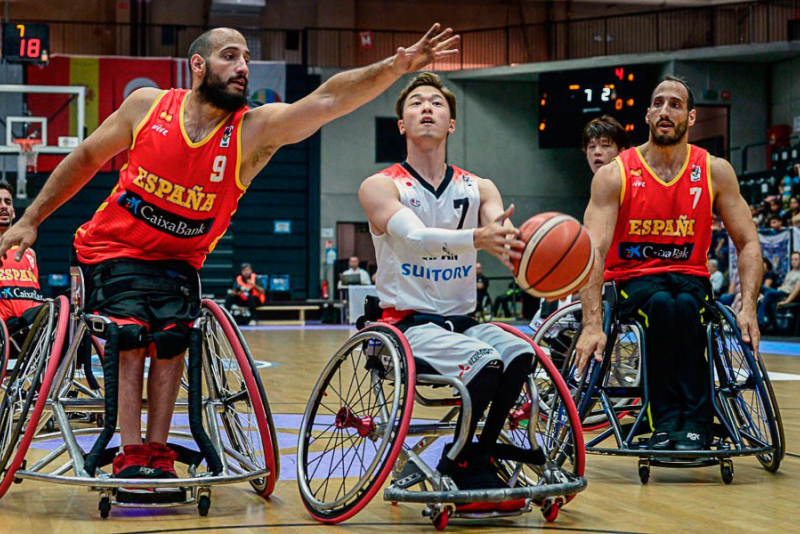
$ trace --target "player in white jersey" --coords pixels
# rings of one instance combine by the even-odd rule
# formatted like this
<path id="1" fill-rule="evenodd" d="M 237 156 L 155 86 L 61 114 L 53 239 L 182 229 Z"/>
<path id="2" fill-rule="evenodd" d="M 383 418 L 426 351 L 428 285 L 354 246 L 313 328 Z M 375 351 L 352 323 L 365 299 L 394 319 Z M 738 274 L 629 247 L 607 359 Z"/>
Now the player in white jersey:
<path id="1" fill-rule="evenodd" d="M 393 323 L 405 333 L 417 363 L 417 373 L 433 372 L 458 377 L 467 384 L 473 409 L 469 438 L 488 405 L 492 403 L 478 443 L 468 443 L 454 463 L 444 456 L 437 469 L 453 478 L 460 489 L 503 486 L 490 464 L 490 456 L 501 456 L 497 439 L 511 407 L 517 399 L 532 364 L 532 351 L 529 344 L 491 324 L 479 324 L 468 315 L 476 308 L 475 266 L 478 248 L 490 252 L 511 268 L 511 258 L 518 258 L 524 245 L 517 237 L 518 232 L 508 219 L 513 213 L 513 205 L 504 211 L 501 195 L 493 183 L 446 163 L 446 137 L 455 131 L 456 99 L 435 74 L 423 73 L 414 78 L 399 96 L 396 107 L 400 132 L 407 139 L 408 159 L 368 178 L 360 187 L 359 198 L 369 220 L 377 255 L 377 288 L 383 321 Z M 516 455 L 530 453 L 521 449 L 513 451 Z"/>

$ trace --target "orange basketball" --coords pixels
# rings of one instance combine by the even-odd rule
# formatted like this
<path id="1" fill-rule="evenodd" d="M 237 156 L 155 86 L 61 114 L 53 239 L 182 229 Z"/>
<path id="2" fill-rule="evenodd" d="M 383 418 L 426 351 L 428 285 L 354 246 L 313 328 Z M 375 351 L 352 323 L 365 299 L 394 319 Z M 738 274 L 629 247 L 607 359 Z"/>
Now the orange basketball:
<path id="1" fill-rule="evenodd" d="M 594 260 L 594 252 L 589 234 L 579 221 L 568 215 L 555 212 L 538 214 L 524 222 L 520 227 L 520 240 L 526 243 L 521 259 L 513 262 L 515 279 L 521 288 L 532 295 L 552 300 L 565 297 L 581 288 L 588 280 Z"/>

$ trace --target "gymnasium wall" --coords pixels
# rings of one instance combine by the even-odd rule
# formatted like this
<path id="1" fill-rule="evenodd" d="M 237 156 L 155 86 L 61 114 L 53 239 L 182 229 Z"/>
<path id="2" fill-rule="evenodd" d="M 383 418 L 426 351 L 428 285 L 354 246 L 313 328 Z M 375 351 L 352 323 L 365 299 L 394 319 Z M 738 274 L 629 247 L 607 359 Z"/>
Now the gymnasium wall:
<path id="1" fill-rule="evenodd" d="M 774 63 L 771 67 L 771 76 L 772 124 L 785 124 L 793 126 L 794 117 L 800 116 L 800 58 Z"/>

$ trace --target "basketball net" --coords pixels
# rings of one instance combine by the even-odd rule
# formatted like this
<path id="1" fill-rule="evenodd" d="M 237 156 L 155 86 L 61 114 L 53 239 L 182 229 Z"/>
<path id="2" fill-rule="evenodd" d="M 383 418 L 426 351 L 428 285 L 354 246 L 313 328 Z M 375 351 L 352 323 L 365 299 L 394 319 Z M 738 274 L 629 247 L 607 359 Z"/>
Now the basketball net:
<path id="1" fill-rule="evenodd" d="M 24 158 L 26 170 L 29 172 L 36 172 L 37 169 L 38 153 L 33 147 L 42 143 L 41 139 L 33 139 L 19 138 L 12 141 L 14 143 L 20 146 L 20 158 Z"/>

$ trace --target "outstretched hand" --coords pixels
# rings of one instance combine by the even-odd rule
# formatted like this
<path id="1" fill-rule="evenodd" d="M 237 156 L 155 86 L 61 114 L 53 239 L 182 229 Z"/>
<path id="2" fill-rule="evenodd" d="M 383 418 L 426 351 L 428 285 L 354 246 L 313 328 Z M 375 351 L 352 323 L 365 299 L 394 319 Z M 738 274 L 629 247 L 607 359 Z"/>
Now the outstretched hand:
<path id="1" fill-rule="evenodd" d="M 521 256 L 521 252 L 525 247 L 525 243 L 518 239 L 519 230 L 512 227 L 505 226 L 505 221 L 513 215 L 514 211 L 514 206 L 512 203 L 506 211 L 489 224 L 481 228 L 476 229 L 474 233 L 474 243 L 476 248 L 484 250 L 496 257 L 507 267 L 513 271 L 513 266 L 511 259 L 519 259 Z"/>
<path id="2" fill-rule="evenodd" d="M 398 48 L 392 62 L 392 68 L 399 74 L 416 71 L 437 60 L 457 54 L 459 50 L 455 47 L 460 39 L 460 35 L 453 35 L 453 30 L 449 27 L 437 35 L 436 32 L 440 31 L 440 24 L 436 22 L 420 41 L 407 48 L 402 47 Z"/>
<path id="3" fill-rule="evenodd" d="M 15 253 L 15 257 L 16 261 L 21 261 L 25 251 L 36 241 L 37 235 L 37 228 L 26 223 L 22 219 L 10 227 L 0 238 L 0 265 L 4 259 L 9 249 L 15 246 L 19 247 Z"/>

